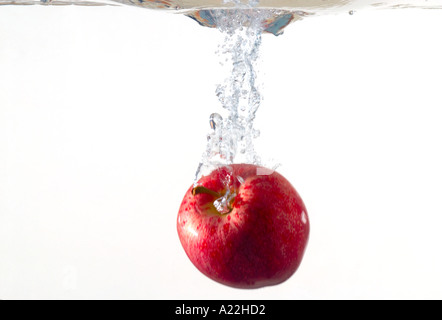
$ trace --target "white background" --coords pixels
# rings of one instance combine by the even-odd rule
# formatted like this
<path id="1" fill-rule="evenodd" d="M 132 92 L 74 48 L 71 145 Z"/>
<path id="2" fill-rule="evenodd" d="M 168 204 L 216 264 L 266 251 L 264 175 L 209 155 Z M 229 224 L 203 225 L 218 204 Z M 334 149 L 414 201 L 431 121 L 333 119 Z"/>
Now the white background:
<path id="1" fill-rule="evenodd" d="M 0 299 L 277 299 L 442 298 L 442 164 L 442 102 L 441 91 L 442 65 L 442 10 L 363 12 L 303 20 L 288 27 L 283 37 L 264 36 L 261 71 L 265 99 L 257 115 L 256 126 L 261 132 L 257 148 L 264 157 L 271 157 L 283 164 L 278 170 L 291 181 L 306 202 L 311 221 L 311 237 L 303 263 L 295 276 L 281 285 L 255 290 L 240 290 L 219 285 L 200 274 L 187 258 L 176 235 L 176 217 L 181 199 L 191 182 L 205 145 L 209 114 L 222 111 L 214 93 L 216 84 L 222 81 L 215 51 L 221 38 L 216 30 L 204 28 L 184 16 L 132 8 L 96 8 L 0 7 Z"/>

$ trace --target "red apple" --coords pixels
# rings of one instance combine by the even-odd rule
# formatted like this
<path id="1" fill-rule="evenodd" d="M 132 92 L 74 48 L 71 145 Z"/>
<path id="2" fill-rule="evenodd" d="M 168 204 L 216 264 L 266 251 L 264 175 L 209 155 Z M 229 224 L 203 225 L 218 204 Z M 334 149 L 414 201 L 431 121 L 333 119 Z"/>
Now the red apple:
<path id="1" fill-rule="evenodd" d="M 210 175 L 202 177 L 195 187 L 191 186 L 185 195 L 179 210 L 177 221 L 178 236 L 185 251 L 192 262 L 203 274 L 220 283 L 237 288 L 255 288 L 279 284 L 292 276 L 300 265 L 309 237 L 309 221 L 305 205 L 294 187 L 280 174 L 265 168 L 248 164 L 234 164 L 213 171 Z M 234 195 L 228 205 L 228 213 L 221 214 L 214 205 L 214 201 L 228 192 Z"/>

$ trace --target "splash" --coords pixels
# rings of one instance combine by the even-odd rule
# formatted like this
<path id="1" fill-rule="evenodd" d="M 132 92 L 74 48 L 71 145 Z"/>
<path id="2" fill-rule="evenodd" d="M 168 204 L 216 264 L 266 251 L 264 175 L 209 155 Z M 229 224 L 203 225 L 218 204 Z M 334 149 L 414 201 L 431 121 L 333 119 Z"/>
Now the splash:
<path id="1" fill-rule="evenodd" d="M 210 131 L 207 137 L 207 146 L 195 176 L 195 186 L 201 177 L 220 167 L 225 167 L 235 163 L 245 163 L 261 165 L 261 159 L 255 150 L 254 141 L 260 134 L 259 130 L 254 128 L 254 121 L 262 100 L 261 85 L 258 80 L 259 51 L 265 26 L 264 22 L 275 13 L 270 10 L 257 9 L 252 7 L 239 9 L 224 11 L 213 11 L 213 17 L 217 24 L 217 28 L 224 36 L 217 52 L 224 70 L 227 75 L 224 81 L 218 85 L 215 92 L 221 105 L 224 110 L 224 114 L 214 113 L 209 117 Z M 216 200 L 214 204 L 218 211 L 222 213 L 228 210 L 227 205 L 234 194 L 227 193 L 221 198 Z M 234 177 L 227 175 L 224 183 L 227 187 L 233 179 L 241 179 L 241 177 Z"/>
<path id="2" fill-rule="evenodd" d="M 263 23 L 269 16 L 269 10 L 249 9 L 242 9 L 226 12 L 217 12 L 214 17 L 217 22 L 218 30 L 223 33 L 224 38 L 218 49 L 218 54 L 227 76 L 223 83 L 217 86 L 216 94 L 226 114 L 213 113 L 210 117 L 209 121 L 211 129 L 207 137 L 208 141 L 206 150 L 196 175 L 196 179 L 218 167 L 240 162 L 245 163 L 260 164 L 261 160 L 254 148 L 254 141 L 259 135 L 259 131 L 254 128 L 254 120 L 262 99 L 257 73 L 259 58 L 259 51 L 263 29 Z"/>

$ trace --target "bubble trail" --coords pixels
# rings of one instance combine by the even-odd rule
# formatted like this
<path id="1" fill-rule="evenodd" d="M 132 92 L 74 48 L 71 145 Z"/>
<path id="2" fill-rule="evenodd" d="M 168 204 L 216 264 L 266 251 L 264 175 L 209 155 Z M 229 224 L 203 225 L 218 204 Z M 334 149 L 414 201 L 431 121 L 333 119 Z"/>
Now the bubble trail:
<path id="1" fill-rule="evenodd" d="M 215 92 L 225 112 L 224 117 L 217 113 L 213 113 L 210 117 L 209 122 L 211 129 L 207 139 L 207 147 L 197 171 L 195 183 L 200 177 L 209 173 L 217 168 L 234 163 L 248 163 L 260 165 L 262 161 L 254 149 L 254 140 L 259 137 L 260 132 L 254 128 L 254 119 L 261 104 L 262 98 L 258 81 L 258 71 L 259 53 L 265 22 L 272 15 L 271 11 L 248 7 L 242 9 L 213 12 L 213 18 L 216 22 L 218 30 L 224 35 L 223 40 L 218 49 L 221 63 L 227 75 L 224 82 L 218 85 Z"/>

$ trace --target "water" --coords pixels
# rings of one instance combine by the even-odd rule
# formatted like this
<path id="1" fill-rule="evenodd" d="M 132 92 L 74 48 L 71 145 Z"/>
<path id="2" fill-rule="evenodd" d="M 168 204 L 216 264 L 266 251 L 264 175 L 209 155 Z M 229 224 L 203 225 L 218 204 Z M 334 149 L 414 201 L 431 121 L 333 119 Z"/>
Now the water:
<path id="1" fill-rule="evenodd" d="M 218 30 L 224 35 L 217 52 L 226 75 L 224 82 L 218 85 L 215 93 L 224 111 L 224 115 L 215 112 L 209 117 L 210 131 L 207 137 L 207 146 L 197 170 L 195 177 L 195 187 L 197 185 L 199 178 L 222 166 L 227 168 L 234 163 L 246 163 L 269 167 L 268 163 L 264 164 L 254 147 L 254 140 L 259 137 L 260 133 L 254 126 L 254 121 L 262 100 L 260 79 L 258 74 L 259 68 L 259 54 L 262 41 L 262 36 L 266 29 L 266 22 L 274 16 L 276 11 L 249 6 L 234 10 L 214 10 L 211 16 Z M 241 184 L 245 181 L 239 176 L 233 176 L 233 171 L 225 176 L 224 184 L 227 192 L 213 203 L 221 214 L 231 211 L 229 205 L 236 195 L 235 190 L 230 188 L 237 179 Z M 269 174 L 273 170 L 267 170 L 261 174 Z M 273 169 L 277 166 L 272 164 Z"/>
<path id="2" fill-rule="evenodd" d="M 251 7 L 265 9 L 271 9 L 267 19 L 261 21 L 264 32 L 280 35 L 286 26 L 294 22 L 308 17 L 342 13 L 353 14 L 361 10 L 398 9 L 412 8 L 427 9 L 442 9 L 442 0 L 436 0 L 249 0 L 238 0 L 234 1 L 222 0 L 0 0 L 0 5 L 55 5 L 59 6 L 68 5 L 91 6 L 116 6 L 127 5 L 150 9 L 165 10 L 186 15 L 193 19 L 203 26 L 212 27 L 218 27 L 217 16 L 231 10 L 236 10 L 240 7 Z"/>
<path id="3" fill-rule="evenodd" d="M 259 131 L 254 128 L 254 120 L 262 99 L 257 75 L 258 71 L 259 49 L 261 44 L 263 29 L 262 21 L 267 19 L 272 14 L 268 10 L 254 9 L 249 8 L 237 11 L 216 11 L 213 17 L 219 31 L 223 33 L 224 39 L 220 44 L 217 52 L 226 75 L 224 82 L 218 85 L 215 93 L 225 112 L 224 116 L 214 112 L 209 119 L 210 131 L 207 137 L 207 146 L 195 176 L 195 184 L 201 176 L 221 166 L 227 166 L 234 163 L 249 163 L 261 165 L 261 160 L 254 148 L 254 141 L 259 135 Z M 218 200 L 220 208 L 228 202 L 229 193 L 222 199 Z M 226 184 L 230 184 L 230 177 Z"/>
<path id="4" fill-rule="evenodd" d="M 262 100 L 259 78 L 259 53 L 264 32 L 280 36 L 286 26 L 295 21 L 313 16 L 343 13 L 352 15 L 361 10 L 417 8 L 426 9 L 442 9 L 442 0 L 392 0 L 381 2 L 374 0 L 258 0 L 169 0 L 98 0 L 92 1 L 70 0 L 0 0 L 0 5 L 82 5 L 86 6 L 129 5 L 152 9 L 160 9 L 185 14 L 204 26 L 216 28 L 225 35 L 217 51 L 225 72 L 225 80 L 218 85 L 215 93 L 223 109 L 211 114 L 209 120 L 210 130 L 207 136 L 207 145 L 197 169 L 194 182 L 196 187 L 199 178 L 222 166 L 227 168 L 234 163 L 249 163 L 273 168 L 261 174 L 270 174 L 278 165 L 274 163 L 264 163 L 254 148 L 254 140 L 261 134 L 254 126 L 254 120 Z M 219 213 L 229 212 L 229 206 L 236 192 L 226 187 L 227 193 L 213 202 Z M 236 179 L 242 184 L 241 177 L 234 177 L 230 174 L 225 177 L 224 184 L 228 187 Z"/>

